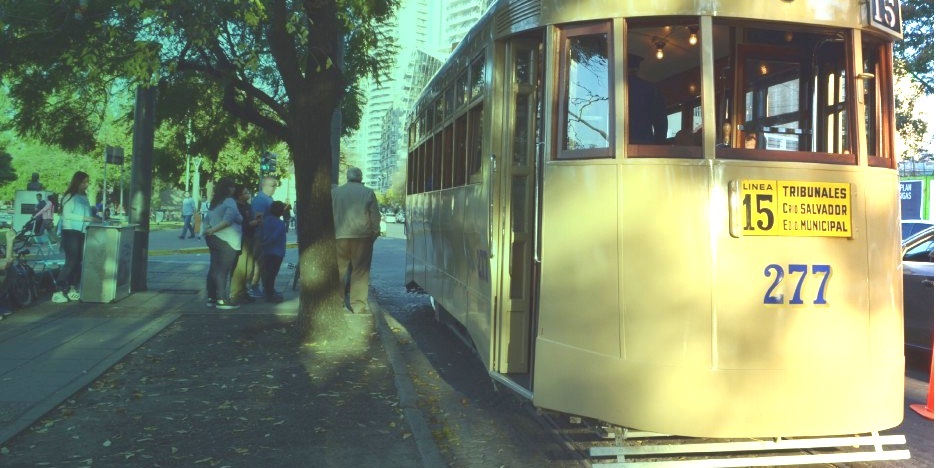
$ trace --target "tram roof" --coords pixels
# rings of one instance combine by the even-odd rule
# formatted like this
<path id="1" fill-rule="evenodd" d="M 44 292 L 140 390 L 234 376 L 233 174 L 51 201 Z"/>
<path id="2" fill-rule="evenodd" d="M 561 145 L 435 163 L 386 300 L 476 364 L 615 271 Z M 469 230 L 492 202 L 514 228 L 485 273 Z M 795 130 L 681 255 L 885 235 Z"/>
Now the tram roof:
<path id="1" fill-rule="evenodd" d="M 708 16 L 722 19 L 849 28 L 863 28 L 880 32 L 868 25 L 869 8 L 885 0 L 659 0 L 649 1 L 595 0 L 496 0 L 485 12 L 454 49 L 444 65 L 435 73 L 421 93 L 416 105 L 410 112 L 409 119 L 413 118 L 412 111 L 425 106 L 440 93 L 440 83 L 452 69 L 461 70 L 487 45 L 490 39 L 498 39 L 548 25 L 623 17 L 631 19 L 663 19 L 667 17 L 689 17 Z M 647 51 L 627 50 L 645 57 L 649 56 Z M 898 18 L 900 18 L 900 0 L 895 0 Z M 891 36 L 901 36 L 899 32 L 891 32 Z M 646 70 L 647 75 L 652 75 L 652 70 Z"/>

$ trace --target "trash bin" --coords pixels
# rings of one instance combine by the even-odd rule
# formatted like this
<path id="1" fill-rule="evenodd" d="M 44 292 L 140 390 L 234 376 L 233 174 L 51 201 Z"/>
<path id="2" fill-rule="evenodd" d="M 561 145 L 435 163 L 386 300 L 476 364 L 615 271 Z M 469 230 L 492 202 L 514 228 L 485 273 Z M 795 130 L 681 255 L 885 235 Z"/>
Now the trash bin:
<path id="1" fill-rule="evenodd" d="M 81 301 L 106 303 L 120 300 L 130 294 L 133 247 L 134 247 L 134 232 L 136 225 L 112 225 L 92 224 L 87 228 L 83 253 L 81 285 Z"/>

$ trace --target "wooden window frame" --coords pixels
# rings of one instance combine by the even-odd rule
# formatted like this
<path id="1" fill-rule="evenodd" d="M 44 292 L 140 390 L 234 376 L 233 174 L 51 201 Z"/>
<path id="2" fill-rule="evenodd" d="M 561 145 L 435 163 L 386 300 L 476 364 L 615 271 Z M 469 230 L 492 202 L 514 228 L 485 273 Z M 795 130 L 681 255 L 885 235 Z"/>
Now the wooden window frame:
<path id="1" fill-rule="evenodd" d="M 565 27 L 559 30 L 559 47 L 557 52 L 558 78 L 556 90 L 557 96 L 557 116 L 554 120 L 553 125 L 555 138 L 554 145 L 554 159 L 559 160 L 594 159 L 614 158 L 616 136 L 614 83 L 616 78 L 614 63 L 614 28 L 610 21 L 599 22 Z M 570 39 L 575 37 L 602 34 L 606 34 L 607 42 L 608 68 L 608 87 L 607 91 L 608 99 L 608 146 L 603 148 L 594 148 L 571 150 L 563 149 L 567 128 L 567 104 L 569 91 L 568 72 L 570 61 L 568 54 Z"/>

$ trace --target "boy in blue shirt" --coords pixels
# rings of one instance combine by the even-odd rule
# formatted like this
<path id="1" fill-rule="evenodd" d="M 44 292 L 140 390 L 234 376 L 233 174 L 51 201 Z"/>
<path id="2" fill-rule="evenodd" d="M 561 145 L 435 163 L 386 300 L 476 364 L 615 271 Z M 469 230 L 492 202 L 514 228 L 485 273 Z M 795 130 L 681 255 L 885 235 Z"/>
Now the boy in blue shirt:
<path id="1" fill-rule="evenodd" d="M 269 215 L 264 216 L 259 232 L 261 255 L 261 281 L 263 289 L 263 294 L 267 302 L 278 303 L 283 301 L 283 297 L 274 288 L 275 280 L 285 255 L 286 241 L 286 227 L 281 218 L 286 205 L 280 201 L 274 201 L 270 206 Z"/>

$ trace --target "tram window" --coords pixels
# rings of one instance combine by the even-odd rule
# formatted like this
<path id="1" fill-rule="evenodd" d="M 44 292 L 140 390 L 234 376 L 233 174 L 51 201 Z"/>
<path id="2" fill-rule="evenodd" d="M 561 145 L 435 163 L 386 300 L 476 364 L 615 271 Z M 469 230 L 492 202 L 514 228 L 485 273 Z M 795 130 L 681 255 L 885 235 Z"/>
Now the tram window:
<path id="1" fill-rule="evenodd" d="M 445 129 L 443 133 L 442 148 L 442 171 L 439 189 L 451 188 L 454 175 L 453 136 L 453 125 L 449 124 Z"/>
<path id="2" fill-rule="evenodd" d="M 627 48 L 627 78 L 628 98 L 627 123 L 629 136 L 628 157 L 662 157 L 701 158 L 702 131 L 701 82 L 701 47 L 698 41 L 698 22 L 678 23 L 651 21 L 633 21 L 628 23 L 626 42 Z"/>
<path id="3" fill-rule="evenodd" d="M 431 132 L 431 126 L 430 124 L 431 118 L 430 114 L 428 110 L 423 110 L 421 114 L 420 121 L 420 127 L 419 138 L 422 139 Z"/>
<path id="4" fill-rule="evenodd" d="M 435 132 L 442 128 L 441 127 L 444 121 L 445 114 L 444 110 L 445 102 L 441 97 L 436 99 L 434 103 L 434 113 L 433 118 L 432 131 Z"/>
<path id="5" fill-rule="evenodd" d="M 460 108 L 467 103 L 469 91 L 468 86 L 468 76 L 467 72 L 462 72 L 458 77 L 456 81 L 455 90 L 455 96 L 456 106 Z"/>
<path id="6" fill-rule="evenodd" d="M 453 159 L 454 163 L 453 169 L 454 175 L 453 185 L 456 187 L 465 185 L 466 181 L 466 167 L 468 158 L 467 149 L 467 114 L 463 114 L 455 120 L 454 147 L 454 155 Z"/>
<path id="7" fill-rule="evenodd" d="M 448 118 L 453 114 L 456 107 L 455 98 L 455 89 L 451 86 L 446 89 L 445 94 L 445 117 Z"/>
<path id="8" fill-rule="evenodd" d="M 485 66 L 483 53 L 472 62 L 470 71 L 471 87 L 470 99 L 473 100 L 481 96 L 484 88 L 485 76 Z"/>
<path id="9" fill-rule="evenodd" d="M 858 160 L 855 156 L 849 95 L 852 91 L 847 79 L 849 41 L 844 31 L 829 29 L 795 30 L 735 27 L 731 25 L 716 25 L 714 30 L 716 61 L 727 63 L 733 70 L 733 79 L 725 80 L 719 103 L 729 103 L 717 113 L 729 132 L 724 140 L 727 144 L 715 148 L 718 158 L 783 160 L 853 164 Z M 757 143 L 750 149 L 745 141 Z"/>
<path id="10" fill-rule="evenodd" d="M 612 157 L 611 144 L 613 137 L 613 124 L 611 111 L 611 78 L 609 33 L 610 25 L 605 23 L 567 28 L 562 33 L 562 95 L 560 99 L 559 137 L 561 141 L 557 157 L 561 159 Z"/>
<path id="11" fill-rule="evenodd" d="M 416 188 L 418 193 L 424 193 L 427 189 L 427 181 L 429 177 L 429 166 L 431 151 L 432 140 L 428 139 L 421 145 L 418 163 L 418 175 L 417 179 L 419 184 Z"/>
<path id="12" fill-rule="evenodd" d="M 483 105 L 479 103 L 469 110 L 468 115 L 468 133 L 467 140 L 468 144 L 467 148 L 468 154 L 467 172 L 470 183 L 480 183 L 482 179 L 482 169 Z"/>
<path id="13" fill-rule="evenodd" d="M 442 188 L 443 174 L 443 138 L 441 132 L 432 138 L 431 152 L 427 169 L 428 178 L 426 187 L 426 191 L 435 190 Z"/>
<path id="14" fill-rule="evenodd" d="M 863 62 L 861 68 L 866 79 L 859 81 L 859 92 L 863 92 L 866 111 L 864 122 L 866 133 L 866 142 L 870 165 L 881 167 L 893 167 L 893 158 L 888 156 L 893 154 L 893 142 L 887 136 L 893 134 L 888 128 L 894 120 L 889 107 L 884 103 L 893 101 L 893 96 L 884 95 L 883 90 L 890 85 L 887 81 L 891 71 L 889 48 L 877 40 L 867 36 L 863 38 L 862 49 Z"/>
<path id="15" fill-rule="evenodd" d="M 415 151 L 410 151 L 407 156 L 406 179 L 406 194 L 409 195 L 414 193 L 413 189 L 414 171 L 415 155 Z"/>
<path id="16" fill-rule="evenodd" d="M 408 183 L 410 194 L 416 194 L 421 193 L 421 181 L 420 162 L 422 150 L 422 145 L 415 148 L 411 157 L 409 178 Z"/>

